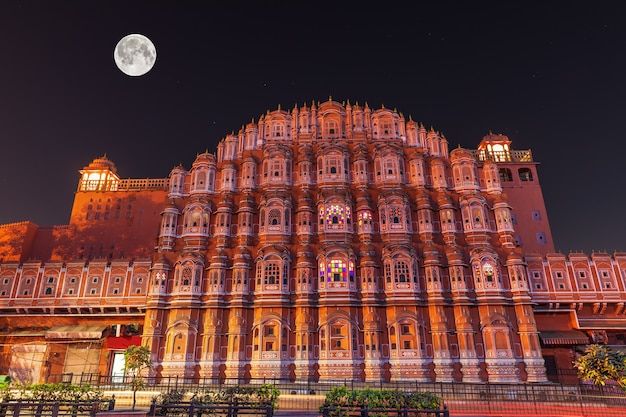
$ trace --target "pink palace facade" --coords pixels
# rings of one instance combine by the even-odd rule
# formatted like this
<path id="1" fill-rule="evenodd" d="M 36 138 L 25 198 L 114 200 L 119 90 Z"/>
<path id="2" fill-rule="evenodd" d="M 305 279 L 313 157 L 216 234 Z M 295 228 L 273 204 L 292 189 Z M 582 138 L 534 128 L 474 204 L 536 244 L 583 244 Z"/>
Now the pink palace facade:
<path id="1" fill-rule="evenodd" d="M 41 227 L 28 222 L 0 226 L 0 307 L 0 339 L 3 343 L 0 371 L 23 381 L 44 381 L 60 374 L 112 375 L 119 370 L 119 356 L 127 345 L 141 343 L 151 349 L 157 377 L 180 376 L 190 380 L 236 378 L 279 378 L 295 380 L 390 380 L 531 383 L 563 380 L 559 370 L 569 370 L 576 351 L 590 342 L 624 345 L 626 254 L 555 254 L 535 161 L 530 150 L 513 150 L 508 137 L 489 133 L 474 150 L 450 148 L 444 136 L 395 111 L 330 101 L 269 112 L 221 140 L 215 153 L 198 154 L 190 167 L 176 166 L 167 178 L 152 180 L 120 179 L 113 163 L 104 155 L 82 169 L 69 226 Z M 84 352 L 82 367 L 71 357 L 77 351 Z"/>

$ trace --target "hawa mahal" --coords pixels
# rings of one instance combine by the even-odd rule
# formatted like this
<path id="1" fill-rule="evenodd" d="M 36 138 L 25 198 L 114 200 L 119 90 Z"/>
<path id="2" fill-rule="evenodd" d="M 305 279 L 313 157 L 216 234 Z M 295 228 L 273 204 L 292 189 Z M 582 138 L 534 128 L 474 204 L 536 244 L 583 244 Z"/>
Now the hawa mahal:
<path id="1" fill-rule="evenodd" d="M 178 376 L 187 380 L 277 378 L 295 380 L 402 380 L 455 382 L 563 382 L 577 352 L 588 343 L 625 344 L 626 254 L 555 253 L 537 170 L 531 150 L 514 150 L 507 135 L 487 134 L 475 149 L 450 148 L 445 136 L 394 110 L 329 101 L 269 112 L 222 139 L 214 153 L 199 153 L 189 168 L 176 165 L 165 179 L 121 179 L 113 162 L 103 155 L 81 169 L 69 225 L 42 227 L 29 221 L 0 225 L 0 372 L 21 383 L 123 375 L 123 349 L 140 343 L 151 349 L 157 377 Z"/>

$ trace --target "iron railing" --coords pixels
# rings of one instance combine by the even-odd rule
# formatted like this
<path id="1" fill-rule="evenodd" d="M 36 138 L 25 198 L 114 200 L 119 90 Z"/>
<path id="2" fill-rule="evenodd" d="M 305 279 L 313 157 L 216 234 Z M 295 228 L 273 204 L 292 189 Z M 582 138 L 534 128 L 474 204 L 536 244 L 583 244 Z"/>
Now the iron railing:
<path id="1" fill-rule="evenodd" d="M 361 417 L 378 416 L 385 415 L 383 416 L 412 417 L 449 417 L 449 413 L 448 409 L 434 410 L 408 409 L 408 408 L 393 409 L 371 408 L 351 408 L 325 407 L 321 409 L 322 417 L 331 417 L 335 416 L 348 417 L 356 416 Z"/>
<path id="2" fill-rule="evenodd" d="M 56 417 L 60 416 L 83 417 L 95 417 L 98 412 L 109 408 L 109 404 L 107 401 L 85 402 L 45 401 L 26 401 L 19 400 L 15 401 L 0 401 L 0 416 L 23 417 Z"/>
<path id="3" fill-rule="evenodd" d="M 239 404 L 236 402 L 206 405 L 200 405 L 189 402 L 185 403 L 159 405 L 153 401 L 148 413 L 148 417 L 155 416 L 182 417 L 224 416 L 229 417 L 245 417 L 250 416 L 273 417 L 273 409 L 270 405 L 246 404 Z"/>
<path id="4" fill-rule="evenodd" d="M 543 415 L 559 413 L 566 413 L 623 417 L 626 406 L 626 397 L 619 387 L 590 385 L 585 383 L 571 384 L 547 383 L 521 383 L 517 384 L 420 382 L 408 380 L 390 382 L 386 381 L 373 381 L 369 382 L 348 380 L 326 381 L 306 381 L 298 382 L 267 378 L 259 379 L 194 379 L 175 377 L 146 378 L 146 386 L 143 391 L 137 392 L 137 406 L 149 407 L 152 399 L 160 394 L 175 391 L 188 393 L 189 397 L 195 393 L 215 392 L 236 386 L 257 386 L 261 384 L 273 384 L 280 392 L 278 403 L 278 410 L 318 410 L 324 403 L 325 395 L 335 387 L 344 386 L 352 390 L 368 388 L 375 389 L 388 389 L 419 392 L 429 392 L 442 398 L 453 415 L 459 412 L 467 414 L 479 413 L 483 410 L 491 410 L 495 413 L 526 415 Z M 115 394 L 119 404 L 128 403 L 131 395 L 129 381 L 122 377 L 106 377 L 95 374 L 85 374 L 78 378 L 68 378 L 74 383 L 90 384 L 98 387 L 108 395 Z M 60 376 L 49 378 L 49 382 L 60 382 Z"/>

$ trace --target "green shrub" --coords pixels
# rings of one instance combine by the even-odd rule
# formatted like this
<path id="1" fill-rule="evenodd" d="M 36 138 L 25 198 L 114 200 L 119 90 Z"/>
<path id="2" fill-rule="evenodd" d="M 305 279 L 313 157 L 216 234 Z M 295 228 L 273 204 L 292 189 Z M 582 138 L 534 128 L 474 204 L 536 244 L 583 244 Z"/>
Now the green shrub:
<path id="1" fill-rule="evenodd" d="M 38 383 L 36 384 L 16 384 L 15 387 L 19 394 L 12 399 L 28 400 L 74 402 L 95 402 L 104 400 L 102 391 L 89 385 L 81 385 L 58 383 Z"/>
<path id="2" fill-rule="evenodd" d="M 418 409 L 422 410 L 427 409 L 439 409 L 442 403 L 441 398 L 429 392 L 408 392 L 397 390 L 375 390 L 368 387 L 362 390 L 349 390 L 346 386 L 334 387 L 331 391 L 327 393 L 324 403 L 320 408 L 321 412 L 325 407 L 336 408 L 359 409 L 363 408 L 397 410 L 406 408 L 409 409 Z M 340 417 L 347 414 L 337 410 L 329 414 L 334 417 Z M 373 417 L 381 413 L 369 415 Z M 387 415 L 384 412 L 381 416 Z"/>

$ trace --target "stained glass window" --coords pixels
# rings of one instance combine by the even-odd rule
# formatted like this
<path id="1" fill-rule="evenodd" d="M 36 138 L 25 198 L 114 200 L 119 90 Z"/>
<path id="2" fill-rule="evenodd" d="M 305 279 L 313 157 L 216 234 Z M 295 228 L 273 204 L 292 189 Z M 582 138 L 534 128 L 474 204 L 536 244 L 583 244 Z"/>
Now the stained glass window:
<path id="1" fill-rule="evenodd" d="M 327 276 L 328 281 L 343 282 L 347 282 L 347 268 L 345 262 L 342 260 L 330 260 L 327 271 L 328 272 Z"/>
<path id="2" fill-rule="evenodd" d="M 494 270 L 493 265 L 489 263 L 485 263 L 483 266 L 483 270 L 485 277 L 486 281 L 491 282 L 495 281 L 494 280 Z"/>
<path id="3" fill-rule="evenodd" d="M 193 272 L 191 268 L 189 267 L 184 267 L 182 273 L 182 278 L 183 282 L 182 285 L 189 285 L 190 279 L 192 278 Z"/>
<path id="4" fill-rule="evenodd" d="M 329 205 L 326 210 L 326 220 L 327 224 L 341 224 L 341 225 L 345 224 L 345 220 L 346 216 L 344 210 L 344 208 L 338 205 Z"/>
<path id="5" fill-rule="evenodd" d="M 482 275 L 480 266 L 477 262 L 474 266 L 474 271 L 477 282 L 480 282 L 481 280 L 481 275 Z"/>
<path id="6" fill-rule="evenodd" d="M 392 223 L 397 224 L 402 222 L 402 216 L 403 218 L 402 209 L 400 208 L 395 207 L 390 209 L 389 213 L 390 219 Z"/>
<path id="7" fill-rule="evenodd" d="M 349 264 L 349 278 L 350 282 L 354 282 L 354 277 L 355 273 L 354 262 L 350 261 Z"/>

